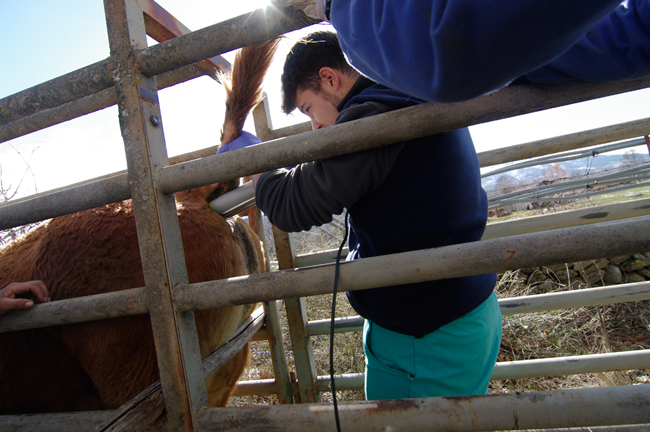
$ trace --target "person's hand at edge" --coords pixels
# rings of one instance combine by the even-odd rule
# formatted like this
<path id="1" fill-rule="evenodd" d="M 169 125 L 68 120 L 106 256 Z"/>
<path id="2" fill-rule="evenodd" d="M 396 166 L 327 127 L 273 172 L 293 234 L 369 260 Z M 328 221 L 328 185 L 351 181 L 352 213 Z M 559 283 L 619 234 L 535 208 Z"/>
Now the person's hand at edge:
<path id="1" fill-rule="evenodd" d="M 25 293 L 32 293 L 41 302 L 49 302 L 50 300 L 47 288 L 43 282 L 39 280 L 23 282 L 13 282 L 6 286 L 0 290 L 0 316 L 11 310 L 18 309 L 29 309 L 34 305 L 34 301 L 29 299 L 17 298 L 15 296 Z"/>

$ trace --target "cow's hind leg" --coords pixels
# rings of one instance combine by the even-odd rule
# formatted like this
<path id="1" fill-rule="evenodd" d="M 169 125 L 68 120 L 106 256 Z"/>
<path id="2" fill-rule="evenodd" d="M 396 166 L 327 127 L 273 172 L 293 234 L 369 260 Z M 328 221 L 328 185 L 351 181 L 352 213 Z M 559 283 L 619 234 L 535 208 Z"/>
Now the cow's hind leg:
<path id="1" fill-rule="evenodd" d="M 230 394 L 234 391 L 237 381 L 242 374 L 248 362 L 250 350 L 248 344 L 231 359 L 213 373 L 206 379 L 206 383 L 210 407 L 222 407 L 226 406 Z"/>

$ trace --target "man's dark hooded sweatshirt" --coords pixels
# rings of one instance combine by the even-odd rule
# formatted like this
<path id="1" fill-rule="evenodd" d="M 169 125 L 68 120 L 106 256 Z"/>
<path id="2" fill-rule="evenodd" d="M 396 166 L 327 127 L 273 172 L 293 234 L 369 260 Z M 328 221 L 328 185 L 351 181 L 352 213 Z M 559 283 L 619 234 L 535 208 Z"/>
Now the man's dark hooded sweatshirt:
<path id="1" fill-rule="evenodd" d="M 351 258 L 364 258 L 481 240 L 485 228 L 487 215 L 487 197 L 481 186 L 479 165 L 469 131 L 465 128 L 453 131 L 299 165 L 290 170 L 281 169 L 265 173 L 259 180 L 256 189 L 256 203 L 275 225 L 288 232 L 302 231 L 330 222 L 333 214 L 341 214 L 346 207 L 349 212 L 350 233 L 348 242 Z M 490 296 L 496 280 L 495 273 L 475 276 L 347 292 L 349 301 L 360 315 L 387 329 L 404 334 L 421 337 L 473 310 Z M 360 77 L 338 106 L 337 124 L 419 104 L 418 100 Z"/>

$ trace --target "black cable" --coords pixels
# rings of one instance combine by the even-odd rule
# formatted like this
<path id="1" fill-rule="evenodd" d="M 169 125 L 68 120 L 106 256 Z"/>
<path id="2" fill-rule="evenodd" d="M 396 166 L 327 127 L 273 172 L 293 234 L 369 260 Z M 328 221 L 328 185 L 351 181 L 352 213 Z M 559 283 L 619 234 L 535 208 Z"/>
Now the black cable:
<path id="1" fill-rule="evenodd" d="M 345 219 L 345 232 L 337 254 L 335 268 L 335 272 L 332 304 L 331 315 L 330 338 L 330 359 L 329 357 L 330 367 L 331 389 L 333 398 L 333 402 L 337 432 L 341 432 L 341 430 L 335 385 L 334 372 L 334 362 L 333 358 L 334 342 L 334 327 L 335 319 L 336 301 L 339 273 L 340 259 L 343 247 L 347 239 L 348 233 L 348 212 L 346 208 Z"/>

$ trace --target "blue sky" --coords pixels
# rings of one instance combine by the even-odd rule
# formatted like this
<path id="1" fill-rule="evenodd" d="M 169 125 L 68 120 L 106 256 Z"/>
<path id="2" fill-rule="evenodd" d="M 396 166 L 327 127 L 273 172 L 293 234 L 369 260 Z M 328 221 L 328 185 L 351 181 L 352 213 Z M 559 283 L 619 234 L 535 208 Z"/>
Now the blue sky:
<path id="1" fill-rule="evenodd" d="M 0 0 L 0 98 L 4 97 L 106 58 L 109 54 L 102 0 L 31 0 L 27 2 Z M 125 169 L 124 153 L 115 108 L 107 109 L 0 145 L 0 162 L 4 187 L 15 187 L 21 182 L 21 195 L 42 191 Z M 486 150 L 623 122 L 650 116 L 650 89 L 637 92 L 477 126 L 470 128 L 478 152 Z M 174 155 L 217 144 L 223 118 L 223 93 L 219 85 L 208 78 L 200 78 L 162 91 L 160 95 L 164 129 L 169 154 Z M 158 2 L 191 29 L 195 30 L 240 14 L 264 3 L 259 0 L 162 0 Z M 283 41 L 265 83 L 272 110 L 273 127 L 279 127 L 308 120 L 300 114 L 286 116 L 280 112 L 279 78 L 284 56 L 302 31 Z M 250 121 L 245 129 L 254 130 Z"/>

